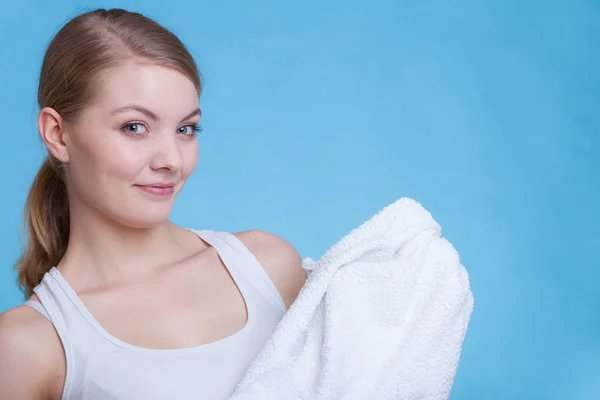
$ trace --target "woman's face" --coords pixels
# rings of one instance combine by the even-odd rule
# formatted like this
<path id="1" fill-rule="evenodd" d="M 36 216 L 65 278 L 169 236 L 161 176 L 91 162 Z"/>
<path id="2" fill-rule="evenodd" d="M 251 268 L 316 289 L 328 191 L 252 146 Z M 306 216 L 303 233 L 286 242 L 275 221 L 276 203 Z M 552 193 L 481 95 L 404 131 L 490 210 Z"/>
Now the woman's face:
<path id="1" fill-rule="evenodd" d="M 195 86 L 185 75 L 173 69 L 145 64 L 131 63 L 106 70 L 96 81 L 98 90 L 93 101 L 75 121 L 66 125 L 68 157 L 66 176 L 70 199 L 75 212 L 92 208 L 111 219 L 131 227 L 147 227 L 166 221 L 169 216 L 174 200 L 197 165 L 199 148 L 195 132 L 200 120 L 198 96 Z"/>

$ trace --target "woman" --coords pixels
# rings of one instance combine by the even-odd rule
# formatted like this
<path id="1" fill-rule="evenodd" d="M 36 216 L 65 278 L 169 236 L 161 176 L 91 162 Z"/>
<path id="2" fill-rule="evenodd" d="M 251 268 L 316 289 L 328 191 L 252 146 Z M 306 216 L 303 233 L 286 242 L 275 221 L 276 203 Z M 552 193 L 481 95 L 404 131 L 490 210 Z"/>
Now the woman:
<path id="1" fill-rule="evenodd" d="M 33 184 L 26 205 L 28 233 L 25 251 L 17 266 L 21 284 L 30 300 L 0 316 L 0 399 L 214 399 L 227 397 L 299 292 L 306 279 L 298 252 L 284 239 L 260 230 L 235 233 L 184 229 L 167 220 L 174 200 L 197 165 L 201 83 L 198 70 L 186 48 L 172 33 L 140 14 L 115 9 L 90 11 L 67 22 L 50 44 L 42 65 L 38 94 L 39 110 L 38 127 L 49 154 Z"/>

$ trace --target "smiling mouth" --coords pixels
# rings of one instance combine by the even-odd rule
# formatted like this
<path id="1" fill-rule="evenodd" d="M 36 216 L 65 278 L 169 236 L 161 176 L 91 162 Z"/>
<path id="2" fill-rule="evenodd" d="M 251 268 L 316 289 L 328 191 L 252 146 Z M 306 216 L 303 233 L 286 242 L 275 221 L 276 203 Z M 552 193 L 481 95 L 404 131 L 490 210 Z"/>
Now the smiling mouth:
<path id="1" fill-rule="evenodd" d="M 166 197 L 171 196 L 174 192 L 174 184 L 153 184 L 149 185 L 134 185 L 139 188 L 145 192 L 155 196 L 162 197 Z"/>

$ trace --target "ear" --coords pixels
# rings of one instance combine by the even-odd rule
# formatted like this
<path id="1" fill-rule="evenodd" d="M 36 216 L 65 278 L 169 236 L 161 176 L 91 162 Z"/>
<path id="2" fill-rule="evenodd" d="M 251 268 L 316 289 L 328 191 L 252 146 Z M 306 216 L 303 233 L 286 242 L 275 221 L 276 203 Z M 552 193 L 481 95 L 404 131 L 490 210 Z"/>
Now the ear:
<path id="1" fill-rule="evenodd" d="M 58 112 L 52 108 L 48 107 L 44 107 L 40 112 L 38 118 L 38 128 L 42 139 L 50 153 L 57 159 L 63 163 L 68 163 L 69 159 L 66 141 L 65 125 L 64 121 Z"/>

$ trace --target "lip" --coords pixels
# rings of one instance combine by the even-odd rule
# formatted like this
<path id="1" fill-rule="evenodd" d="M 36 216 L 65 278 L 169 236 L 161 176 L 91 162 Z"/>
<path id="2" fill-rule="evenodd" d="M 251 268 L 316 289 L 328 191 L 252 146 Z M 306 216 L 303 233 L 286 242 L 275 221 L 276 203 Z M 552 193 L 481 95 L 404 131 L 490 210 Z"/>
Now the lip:
<path id="1" fill-rule="evenodd" d="M 161 197 L 166 197 L 171 196 L 174 192 L 174 183 L 153 183 L 146 185 L 134 185 L 142 190 L 150 194 Z"/>

